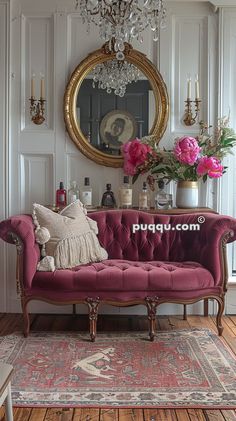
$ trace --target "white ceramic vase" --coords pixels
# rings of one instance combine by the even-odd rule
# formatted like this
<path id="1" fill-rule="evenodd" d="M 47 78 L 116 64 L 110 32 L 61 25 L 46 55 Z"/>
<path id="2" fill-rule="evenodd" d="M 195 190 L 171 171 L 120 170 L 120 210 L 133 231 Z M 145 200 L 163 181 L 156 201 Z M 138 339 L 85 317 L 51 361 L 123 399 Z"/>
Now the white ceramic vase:
<path id="1" fill-rule="evenodd" d="M 179 208 L 193 208 L 198 207 L 198 182 L 196 181 L 180 181 L 177 183 L 176 198 L 176 206 Z"/>

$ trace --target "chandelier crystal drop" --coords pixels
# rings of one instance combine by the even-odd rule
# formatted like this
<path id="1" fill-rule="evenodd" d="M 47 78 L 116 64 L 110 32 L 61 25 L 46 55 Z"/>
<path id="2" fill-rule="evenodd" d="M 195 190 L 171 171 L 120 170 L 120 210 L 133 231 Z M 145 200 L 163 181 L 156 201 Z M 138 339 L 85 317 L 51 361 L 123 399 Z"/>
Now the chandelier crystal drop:
<path id="1" fill-rule="evenodd" d="M 87 23 L 87 28 L 89 32 L 91 22 L 99 27 L 100 37 L 106 41 L 110 41 L 110 49 L 112 49 L 111 41 L 113 37 L 115 40 L 114 50 L 118 53 L 123 53 L 124 49 L 124 42 L 131 42 L 132 39 L 136 39 L 143 42 L 142 33 L 148 26 L 153 32 L 153 40 L 157 41 L 160 28 L 164 28 L 166 25 L 166 10 L 163 0 L 117 0 L 113 1 L 109 0 L 76 0 L 76 7 L 79 7 L 81 18 L 82 16 L 83 23 Z M 122 60 L 121 56 L 124 56 L 120 54 L 120 59 Z"/>
<path id="2" fill-rule="evenodd" d="M 138 68 L 132 64 L 125 61 L 120 61 L 115 59 L 113 60 L 109 60 L 104 63 L 97 65 L 93 70 L 92 77 L 93 75 L 93 87 L 95 88 L 97 83 L 98 88 L 104 89 L 108 93 L 113 93 L 121 97 L 125 95 L 127 85 L 130 83 L 139 81 L 140 73 Z"/>

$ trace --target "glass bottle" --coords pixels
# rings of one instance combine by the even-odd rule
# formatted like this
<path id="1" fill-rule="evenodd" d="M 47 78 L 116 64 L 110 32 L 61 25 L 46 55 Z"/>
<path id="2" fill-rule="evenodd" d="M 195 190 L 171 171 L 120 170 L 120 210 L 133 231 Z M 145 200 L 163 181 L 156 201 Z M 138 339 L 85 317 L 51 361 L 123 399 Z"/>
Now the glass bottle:
<path id="1" fill-rule="evenodd" d="M 111 191 L 111 184 L 106 184 L 106 190 L 103 194 L 101 202 L 101 206 L 103 207 L 107 207 L 114 208 L 116 207 L 116 202 L 115 197 L 113 191 Z"/>
<path id="2" fill-rule="evenodd" d="M 166 210 L 171 208 L 172 206 L 172 194 L 166 193 L 164 190 L 165 184 L 163 180 L 161 179 L 159 180 L 158 181 L 158 187 L 159 189 L 155 197 L 155 208 L 157 209 L 161 209 Z"/>
<path id="3" fill-rule="evenodd" d="M 149 210 L 150 208 L 150 195 L 147 189 L 147 183 L 145 182 L 143 182 L 143 187 L 139 194 L 139 210 Z"/>
<path id="4" fill-rule="evenodd" d="M 123 185 L 120 187 L 119 192 L 119 196 L 120 208 L 131 208 L 132 206 L 132 189 L 129 183 L 129 176 L 124 176 Z"/>
<path id="5" fill-rule="evenodd" d="M 62 181 L 61 181 L 59 185 L 59 189 L 57 189 L 56 194 L 56 206 L 59 207 L 66 206 L 67 202 L 67 193 L 65 189 L 64 190 L 64 185 Z"/>
<path id="6" fill-rule="evenodd" d="M 70 184 L 70 188 L 68 192 L 68 203 L 70 204 L 77 200 L 78 198 L 79 200 L 79 191 L 78 186 L 76 181 L 72 181 Z"/>
<path id="7" fill-rule="evenodd" d="M 84 180 L 84 185 L 82 189 L 81 190 L 81 202 L 85 205 L 83 206 L 89 207 L 87 206 L 92 206 L 92 189 L 90 185 L 90 181 L 89 177 L 85 177 Z"/>

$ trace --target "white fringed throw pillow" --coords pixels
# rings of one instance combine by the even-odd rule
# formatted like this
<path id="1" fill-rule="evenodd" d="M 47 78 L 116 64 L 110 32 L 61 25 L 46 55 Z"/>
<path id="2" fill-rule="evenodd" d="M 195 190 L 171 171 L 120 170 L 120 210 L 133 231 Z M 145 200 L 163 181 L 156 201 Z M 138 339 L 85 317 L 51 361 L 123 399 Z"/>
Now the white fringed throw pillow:
<path id="1" fill-rule="evenodd" d="M 45 207 L 39 204 L 33 204 L 33 220 L 36 227 L 35 231 L 36 241 L 42 245 L 42 257 L 49 256 L 54 257 L 55 264 L 55 268 L 71 268 L 75 266 L 92 262 L 97 262 L 108 258 L 107 252 L 100 245 L 96 235 L 98 231 L 96 222 L 87 217 L 87 212 L 80 201 L 78 200 L 63 209 L 60 213 L 56 213 Z"/>

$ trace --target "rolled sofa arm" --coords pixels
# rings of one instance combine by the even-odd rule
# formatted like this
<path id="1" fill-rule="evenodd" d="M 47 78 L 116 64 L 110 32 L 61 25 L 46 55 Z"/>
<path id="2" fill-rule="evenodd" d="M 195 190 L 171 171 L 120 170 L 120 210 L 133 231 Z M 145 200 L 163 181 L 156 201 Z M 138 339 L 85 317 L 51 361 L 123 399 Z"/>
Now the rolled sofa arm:
<path id="1" fill-rule="evenodd" d="M 40 252 L 38 244 L 35 242 L 34 227 L 31 215 L 17 215 L 9 218 L 10 219 L 5 220 L 0 223 L 0 238 L 9 243 L 16 245 L 18 257 L 20 258 L 20 279 L 21 287 L 27 289 L 31 287 L 32 280 L 34 275 L 36 271 L 37 264 L 39 260 L 40 256 Z"/>
<path id="2" fill-rule="evenodd" d="M 226 253 L 225 255 L 226 244 L 236 240 L 236 219 L 231 217 L 212 213 L 197 214 L 187 214 L 172 218 L 171 225 L 184 224 L 189 227 L 189 230 L 174 232 L 172 243 L 170 247 L 170 260 L 190 260 L 199 262 L 213 274 L 215 285 L 222 286 L 225 290 L 228 275 L 227 268 Z M 194 228 L 194 224 L 198 225 L 197 229 L 191 229 L 191 224 Z"/>

